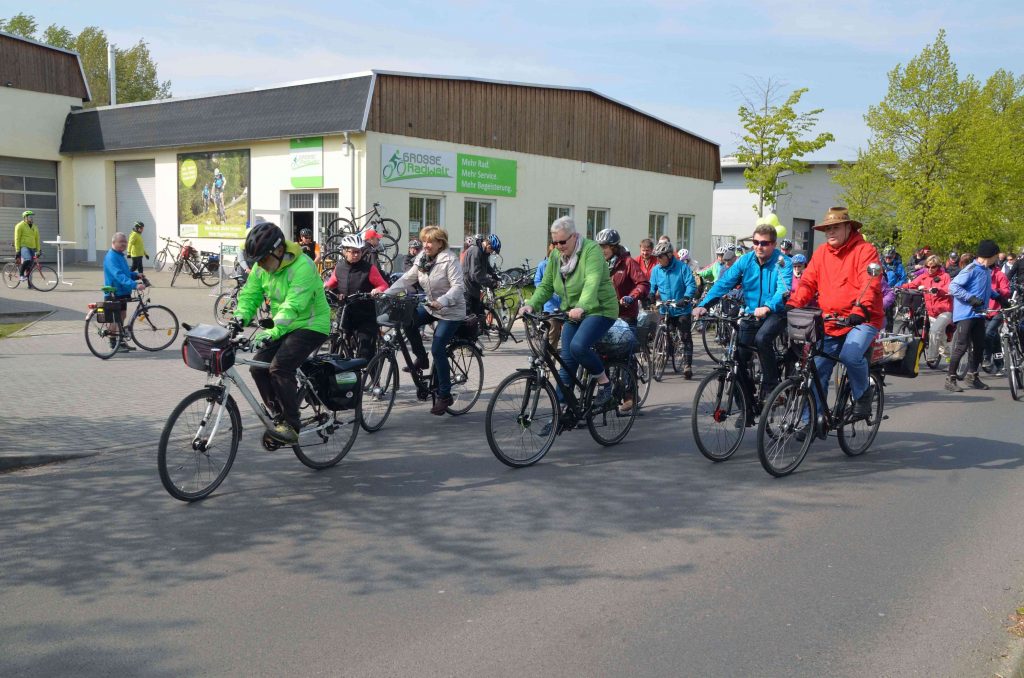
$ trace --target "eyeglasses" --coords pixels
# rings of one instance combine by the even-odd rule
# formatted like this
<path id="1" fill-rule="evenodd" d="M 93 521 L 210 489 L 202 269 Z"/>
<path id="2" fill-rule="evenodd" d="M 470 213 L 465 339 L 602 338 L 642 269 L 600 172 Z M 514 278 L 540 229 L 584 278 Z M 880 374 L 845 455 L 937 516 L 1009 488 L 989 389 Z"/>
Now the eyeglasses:
<path id="1" fill-rule="evenodd" d="M 751 241 L 753 246 L 758 247 L 762 246 L 766 247 L 774 244 L 776 241 L 762 240 L 755 240 L 757 239 Z"/>
<path id="2" fill-rule="evenodd" d="M 347 254 L 356 254 L 361 253 L 362 250 L 355 248 L 343 248 L 343 252 Z"/>
<path id="3" fill-rule="evenodd" d="M 936 270 L 942 267 L 938 266 L 940 265 L 931 265 L 926 267 L 930 270 Z"/>
<path id="4" fill-rule="evenodd" d="M 572 238 L 574 236 L 570 236 L 570 237 L 564 240 L 558 241 L 560 240 L 552 240 L 552 244 L 556 246 L 559 246 L 567 244 Z"/>

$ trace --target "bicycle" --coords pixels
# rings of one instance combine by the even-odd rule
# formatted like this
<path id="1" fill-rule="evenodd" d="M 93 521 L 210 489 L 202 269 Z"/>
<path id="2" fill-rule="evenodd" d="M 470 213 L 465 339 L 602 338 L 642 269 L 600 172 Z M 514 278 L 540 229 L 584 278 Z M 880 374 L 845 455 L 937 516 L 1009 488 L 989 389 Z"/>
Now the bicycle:
<path id="1" fill-rule="evenodd" d="M 405 329 L 412 321 L 419 305 L 425 299 L 425 295 L 377 296 L 378 324 L 389 329 L 381 339 L 377 353 L 369 362 L 364 373 L 363 394 L 362 428 L 369 433 L 379 431 L 390 416 L 399 388 L 399 373 L 397 356 L 400 352 L 406 365 L 405 370 L 413 380 L 418 400 L 435 402 L 437 395 L 437 376 L 433 369 L 426 373 L 417 367 L 409 349 Z M 446 353 L 451 375 L 451 396 L 455 402 L 444 411 L 453 416 L 465 414 L 475 405 L 482 390 L 484 374 L 482 355 L 476 344 L 464 334 L 457 333 L 446 349 Z"/>
<path id="2" fill-rule="evenodd" d="M 485 419 L 487 441 L 492 452 L 498 460 L 510 467 L 525 467 L 535 464 L 548 453 L 557 435 L 576 428 L 585 421 L 592 438 L 602 446 L 614 445 L 624 440 L 637 416 L 637 379 L 627 357 L 615 356 L 604 364 L 612 386 L 612 398 L 604 407 L 594 407 L 594 399 L 599 387 L 595 378 L 578 379 L 575 374 L 569 374 L 570 383 L 562 386 L 563 404 L 559 406 L 551 375 L 557 375 L 559 367 L 569 372 L 560 356 L 554 352 L 546 336 L 551 320 L 569 321 L 566 312 L 540 313 L 522 313 L 527 322 L 537 324 L 536 335 L 541 338 L 542 350 L 539 356 L 531 354 L 529 367 L 520 369 L 507 377 L 497 386 L 489 402 Z M 623 402 L 633 402 L 634 406 L 623 412 L 619 409 Z"/>
<path id="3" fill-rule="evenodd" d="M 340 249 L 340 238 L 347 234 L 357 234 L 368 228 L 372 229 L 396 243 L 401 238 L 402 232 L 401 226 L 394 220 L 383 216 L 380 202 L 374 202 L 370 211 L 356 217 L 354 208 L 350 206 L 346 208 L 350 214 L 349 218 L 337 217 L 329 222 L 325 231 L 327 235 L 326 243 L 330 244 L 334 240 L 338 240 L 335 249 Z M 359 220 L 367 219 L 364 223 L 359 224 Z"/>
<path id="4" fill-rule="evenodd" d="M 261 442 L 265 450 L 274 451 L 283 446 L 269 435 L 275 424 L 273 416 L 247 386 L 236 364 L 269 368 L 270 363 L 242 358 L 236 354 L 252 350 L 251 337 L 239 337 L 243 330 L 237 322 L 226 329 L 213 325 L 185 326 L 188 335 L 182 347 L 182 357 L 187 367 L 207 372 L 208 380 L 206 386 L 185 396 L 171 413 L 161 433 L 158 451 L 158 468 L 161 481 L 167 492 L 176 499 L 191 502 L 207 497 L 223 482 L 235 460 L 242 434 L 241 416 L 231 389 L 237 388 L 265 429 Z M 330 356 L 311 356 L 296 372 L 299 398 L 304 414 L 297 444 L 290 445 L 297 459 L 309 468 L 320 470 L 335 466 L 351 449 L 359 430 L 361 370 L 366 360 L 337 361 Z M 265 321 L 261 326 L 270 327 L 274 323 Z"/>
<path id="5" fill-rule="evenodd" d="M 226 327 L 234 316 L 237 305 L 239 293 L 247 280 L 248 274 L 242 269 L 236 265 L 235 271 L 229 277 L 236 282 L 236 287 L 231 291 L 221 293 L 214 301 L 214 317 L 217 324 Z M 265 299 L 257 310 L 256 321 L 271 318 L 269 301 Z"/>
<path id="6" fill-rule="evenodd" d="M 327 343 L 328 353 L 346 358 L 352 358 L 358 356 L 358 335 L 345 327 L 345 319 L 348 313 L 350 304 L 357 302 L 373 301 L 374 297 L 369 293 L 354 293 L 341 297 L 327 289 L 327 299 L 333 310 L 331 326 Z"/>
<path id="7" fill-rule="evenodd" d="M 874 440 L 884 415 L 884 379 L 881 363 L 876 360 L 877 339 L 866 351 L 873 356 L 869 366 L 869 386 L 872 390 L 871 413 L 865 420 L 852 418 L 854 400 L 846 371 L 839 375 L 834 403 L 829 407 L 826 389 L 822 388 L 814 358 L 819 356 L 838 362 L 838 356 L 824 352 L 820 347 L 823 340 L 822 320 L 833 320 L 841 327 L 850 327 L 848 319 L 832 315 L 823 317 L 818 314 L 812 334 L 800 336 L 791 331 L 791 343 L 797 352 L 797 361 L 794 375 L 785 379 L 769 394 L 758 426 L 757 439 L 758 457 L 763 468 L 772 476 L 781 477 L 792 473 L 802 462 L 815 438 L 825 439 L 832 430 L 836 431 L 840 447 L 847 456 L 858 456 L 866 452 Z M 789 446 L 796 442 L 795 450 Z"/>
<path id="8" fill-rule="evenodd" d="M 731 340 L 731 336 L 734 326 L 731 320 L 736 318 L 742 307 L 738 300 L 727 296 L 722 298 L 716 306 L 709 309 L 707 321 L 701 327 L 701 341 L 706 352 L 713 362 L 721 364 L 725 355 L 725 350 Z"/>
<path id="9" fill-rule="evenodd" d="M 165 349 L 176 340 L 179 330 L 179 322 L 175 314 L 165 306 L 149 303 L 150 282 L 144 276 L 145 291 L 133 290 L 131 300 L 117 300 L 108 298 L 101 302 L 88 304 L 84 327 L 86 343 L 91 353 L 101 359 L 106 360 L 116 354 L 125 342 L 130 341 L 147 351 L 154 352 Z M 129 302 L 136 302 L 136 308 L 126 324 L 123 317 Z M 101 290 L 108 296 L 113 295 L 115 287 L 105 285 Z"/>
<path id="10" fill-rule="evenodd" d="M 523 291 L 523 286 L 528 284 L 521 278 L 519 282 L 509 287 L 498 290 L 491 288 L 485 288 L 483 301 L 484 313 L 481 319 L 482 324 L 481 343 L 489 351 L 495 351 L 506 341 L 510 339 L 515 343 L 520 343 L 520 339 L 513 334 L 512 327 L 515 321 L 517 311 L 525 302 Z M 515 295 L 508 294 L 509 290 L 514 290 Z"/>
<path id="11" fill-rule="evenodd" d="M 51 266 L 40 264 L 41 252 L 33 256 L 33 263 L 27 274 L 27 287 L 43 292 L 52 291 L 58 284 L 57 272 Z M 21 283 L 20 270 L 21 259 L 19 255 L 15 260 L 4 265 L 2 275 L 6 286 L 11 289 L 17 288 Z"/>
<path id="12" fill-rule="evenodd" d="M 529 259 L 525 258 L 521 267 L 513 267 L 503 271 L 499 267 L 495 267 L 495 274 L 498 278 L 500 287 L 511 287 L 520 284 L 521 282 L 525 285 L 531 284 L 534 278 L 535 269 L 531 267 Z"/>
<path id="13" fill-rule="evenodd" d="M 212 287 L 218 284 L 219 280 L 218 270 L 220 263 L 218 254 L 207 252 L 198 252 L 186 242 L 176 260 L 170 285 L 173 286 L 179 274 L 186 269 L 191 277 L 198 280 L 208 287 Z"/>
<path id="14" fill-rule="evenodd" d="M 655 331 L 651 351 L 652 376 L 655 381 L 662 382 L 667 363 L 671 361 L 674 373 L 681 373 L 684 369 L 683 357 L 680 353 L 683 346 L 683 340 L 680 328 L 677 323 L 670 320 L 671 316 L 667 313 L 659 315 L 660 321 Z M 687 297 L 677 300 L 657 301 L 654 306 L 658 309 L 690 309 L 693 302 L 692 298 Z"/>
<path id="15" fill-rule="evenodd" d="M 173 262 L 176 261 L 185 244 L 166 237 L 161 237 L 161 240 L 165 241 L 165 247 L 156 254 L 154 262 L 154 267 L 157 272 L 161 272 L 169 260 Z"/>
<path id="16" fill-rule="evenodd" d="M 1024 338 L 1022 334 L 1024 330 L 1024 299 L 1016 299 L 1016 304 L 1003 308 L 1004 320 L 1000 330 L 1002 352 L 993 356 L 994 360 L 1002 359 L 1005 364 L 1005 369 L 1009 382 L 1011 398 L 1015 401 L 1024 400 Z M 1024 293 L 1019 292 L 1014 296 L 1022 296 Z"/>

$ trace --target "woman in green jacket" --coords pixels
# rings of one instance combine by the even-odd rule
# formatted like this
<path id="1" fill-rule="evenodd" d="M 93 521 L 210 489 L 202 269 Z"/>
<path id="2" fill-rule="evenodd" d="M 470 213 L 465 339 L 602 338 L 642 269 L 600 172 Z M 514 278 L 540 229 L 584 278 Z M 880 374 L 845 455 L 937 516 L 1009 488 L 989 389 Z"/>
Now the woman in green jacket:
<path id="1" fill-rule="evenodd" d="M 569 320 L 562 326 L 561 343 L 561 357 L 566 369 L 560 369 L 560 381 L 565 384 L 571 384 L 570 374 L 581 364 L 601 384 L 594 401 L 595 407 L 601 407 L 611 399 L 611 384 L 599 356 L 592 348 L 607 332 L 618 316 L 618 299 L 600 246 L 577 233 L 574 221 L 569 217 L 561 217 L 553 222 L 550 228 L 551 240 L 555 247 L 551 254 L 543 277 L 534 294 L 520 312 L 530 312 L 536 307 L 541 307 L 555 293 L 561 298 L 561 310 L 568 312 Z"/>

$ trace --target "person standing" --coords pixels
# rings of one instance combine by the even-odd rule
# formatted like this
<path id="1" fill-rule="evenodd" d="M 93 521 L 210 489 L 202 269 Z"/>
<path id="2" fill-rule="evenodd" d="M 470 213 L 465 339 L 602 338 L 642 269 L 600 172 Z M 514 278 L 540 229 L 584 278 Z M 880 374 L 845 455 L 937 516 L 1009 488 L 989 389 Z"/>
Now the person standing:
<path id="1" fill-rule="evenodd" d="M 991 267 L 997 259 L 999 248 L 993 240 L 982 240 L 978 245 L 975 261 L 964 267 L 951 282 L 950 291 L 953 297 L 953 320 L 956 324 L 951 358 L 945 386 L 950 392 L 963 392 L 957 381 L 957 371 L 970 344 L 972 352 L 964 380 L 965 384 L 979 390 L 988 390 L 988 386 L 979 380 L 978 371 L 984 349 L 986 309 L 992 296 Z"/>
<path id="2" fill-rule="evenodd" d="M 466 250 L 463 264 L 465 277 L 464 284 L 466 299 L 467 313 L 482 317 L 484 313 L 484 306 L 482 298 L 483 289 L 497 287 L 498 281 L 490 262 L 490 254 L 499 253 L 501 248 L 501 242 L 497 235 L 492 233 L 486 236 L 482 236 L 475 244 Z"/>
<path id="3" fill-rule="evenodd" d="M 142 236 L 143 231 L 145 227 L 144 222 L 137 221 L 133 224 L 132 231 L 128 239 L 127 254 L 132 261 L 130 270 L 133 272 L 143 273 L 143 257 L 148 260 L 150 257 L 145 248 Z"/>
<path id="4" fill-rule="evenodd" d="M 34 226 L 34 211 L 27 210 L 22 213 L 22 220 L 16 224 L 14 231 L 14 248 L 16 253 L 21 259 L 19 274 L 20 281 L 26 281 L 28 273 L 32 266 L 34 259 L 40 251 L 40 238 L 38 229 Z"/>

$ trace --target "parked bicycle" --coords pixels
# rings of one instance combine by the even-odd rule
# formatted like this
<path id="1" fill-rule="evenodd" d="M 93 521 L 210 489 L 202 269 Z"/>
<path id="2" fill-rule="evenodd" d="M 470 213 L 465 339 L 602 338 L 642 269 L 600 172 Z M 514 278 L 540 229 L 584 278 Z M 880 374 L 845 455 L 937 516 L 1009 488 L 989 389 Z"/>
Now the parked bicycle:
<path id="1" fill-rule="evenodd" d="M 179 330 L 179 322 L 174 312 L 164 306 L 150 303 L 149 297 L 150 283 L 144 276 L 145 291 L 134 290 L 130 300 L 118 300 L 107 298 L 100 302 L 88 304 L 88 310 L 85 319 L 85 339 L 90 352 L 100 359 L 108 360 L 131 341 L 144 350 L 154 352 L 165 349 L 176 340 Z M 129 302 L 136 302 L 136 308 L 126 323 L 124 317 Z M 115 287 L 105 285 L 101 290 L 109 297 L 115 293 Z"/>
<path id="2" fill-rule="evenodd" d="M 161 272 L 168 262 L 176 262 L 185 244 L 166 237 L 160 237 L 165 243 L 165 247 L 157 253 L 154 260 L 154 267 L 157 272 Z"/>
<path id="3" fill-rule="evenodd" d="M 37 253 L 33 258 L 32 265 L 28 272 L 26 284 L 29 288 L 44 292 L 51 291 L 58 285 L 57 273 L 51 266 L 42 264 L 40 260 L 41 253 Z M 4 265 L 2 272 L 5 285 L 9 288 L 16 289 L 21 283 L 20 271 L 21 259 L 19 255 L 15 260 Z"/>
<path id="4" fill-rule="evenodd" d="M 213 287 L 219 283 L 219 267 L 220 263 L 218 254 L 209 252 L 199 252 L 186 241 L 175 263 L 171 283 L 172 287 L 181 272 L 185 272 L 191 277 L 198 280 L 208 287 Z"/>
<path id="5" fill-rule="evenodd" d="M 357 234 L 369 228 L 374 230 L 395 243 L 402 237 L 402 227 L 394 220 L 383 216 L 380 202 L 375 202 L 369 211 L 361 215 L 356 215 L 353 207 L 346 207 L 350 215 L 348 218 L 342 217 L 337 217 L 329 222 L 325 230 L 326 237 L 325 242 L 329 245 L 333 244 L 332 249 L 340 249 L 340 239 L 347 234 Z"/>
<path id="6" fill-rule="evenodd" d="M 189 367 L 209 374 L 206 386 L 186 396 L 171 413 L 162 431 L 158 449 L 158 469 L 163 486 L 174 498 L 190 502 L 205 498 L 222 483 L 234 462 L 242 435 L 241 415 L 232 391 L 237 388 L 265 429 L 261 443 L 270 452 L 282 446 L 269 435 L 274 426 L 274 418 L 247 385 L 235 364 L 270 368 L 270 363 L 243 358 L 237 354 L 252 351 L 251 337 L 240 337 L 243 327 L 234 322 L 228 329 L 213 325 L 184 326 L 188 333 L 182 347 L 183 362 Z M 311 469 L 320 470 L 334 466 L 349 452 L 358 434 L 360 413 L 362 359 L 342 361 L 330 356 L 317 355 L 307 359 L 296 373 L 303 416 L 298 442 L 290 447 L 299 461 Z M 273 321 L 264 321 L 261 327 L 272 327 Z"/>
<path id="7" fill-rule="evenodd" d="M 539 462 L 550 449 L 557 435 L 578 427 L 584 422 L 594 440 L 604 446 L 614 445 L 625 439 L 635 420 L 638 408 L 637 379 L 627 356 L 615 356 L 605 362 L 605 369 L 612 383 L 612 398 L 602 407 L 595 407 L 594 399 L 598 389 L 597 380 L 587 375 L 579 380 L 574 373 L 569 375 L 570 383 L 561 388 L 564 404 L 559 404 L 552 379 L 565 364 L 546 338 L 551 319 L 568 322 L 568 314 L 564 312 L 548 313 L 523 313 L 526 322 L 536 324 L 534 335 L 540 339 L 542 349 L 539 356 L 531 355 L 529 367 L 520 369 L 507 377 L 497 386 L 489 402 L 485 419 L 486 436 L 491 451 L 500 462 L 512 467 L 525 467 Z M 634 403 L 633 407 L 622 408 L 623 403 Z"/>
<path id="8" fill-rule="evenodd" d="M 237 306 L 238 296 L 247 281 L 248 274 L 236 262 L 235 271 L 228 277 L 236 282 L 236 286 L 232 291 L 222 293 L 214 300 L 214 317 L 217 324 L 226 327 L 234 316 Z M 258 309 L 255 321 L 271 318 L 269 301 L 265 300 Z"/>

